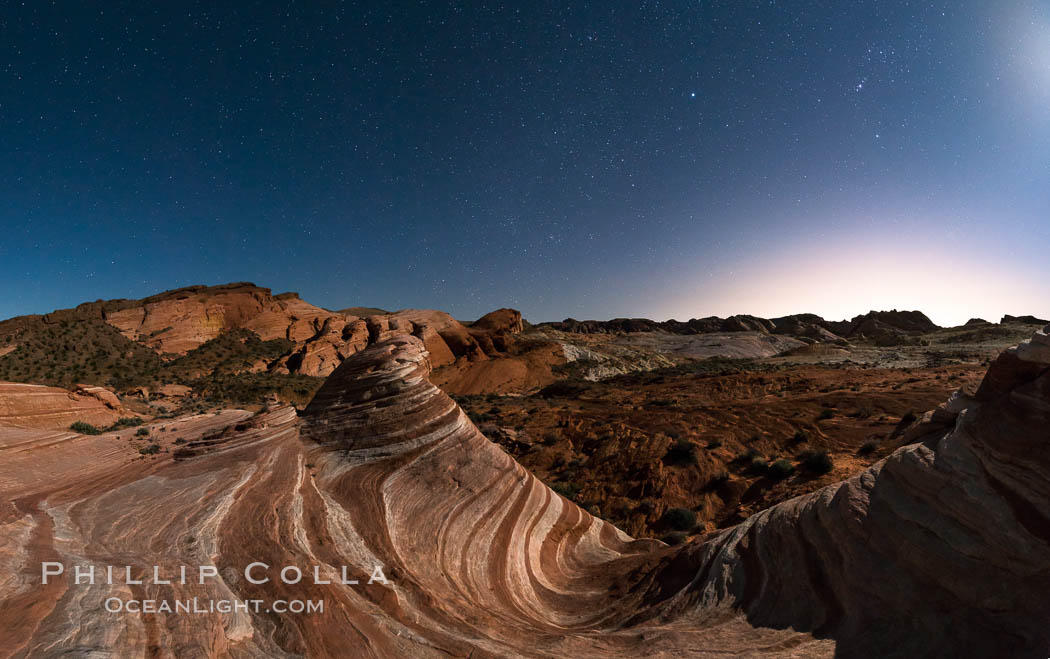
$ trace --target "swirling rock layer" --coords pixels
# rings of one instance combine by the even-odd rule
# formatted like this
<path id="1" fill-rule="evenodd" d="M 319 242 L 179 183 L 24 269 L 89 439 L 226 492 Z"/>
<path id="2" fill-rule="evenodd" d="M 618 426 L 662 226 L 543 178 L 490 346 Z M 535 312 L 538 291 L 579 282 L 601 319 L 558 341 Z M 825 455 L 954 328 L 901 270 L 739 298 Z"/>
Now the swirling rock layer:
<path id="1" fill-rule="evenodd" d="M 1050 630 L 1050 375 L 1040 358 L 1044 337 L 1000 357 L 974 399 L 957 399 L 930 417 L 925 437 L 849 480 L 772 508 L 702 542 L 674 549 L 653 541 L 636 541 L 555 494 L 485 438 L 456 405 L 429 382 L 430 359 L 422 339 L 396 335 L 350 357 L 333 373 L 300 418 L 289 408 L 272 409 L 251 419 L 196 417 L 182 421 L 181 432 L 195 437 L 179 455 L 142 459 L 108 437 L 64 437 L 65 451 L 49 451 L 44 437 L 25 437 L 0 460 L 0 554 L 11 569 L 0 576 L 0 649 L 15 656 L 508 656 L 769 655 L 786 656 L 1047 656 Z M 272 611 L 189 614 L 106 612 L 102 604 L 110 597 L 169 600 L 184 599 L 324 600 L 324 611 L 299 614 Z M 77 585 L 69 577 L 41 584 L 40 561 L 86 566 L 130 565 L 133 575 L 177 573 L 181 566 L 215 565 L 220 576 L 204 583 Z M 267 583 L 250 583 L 242 570 L 253 562 L 318 571 L 320 577 L 286 585 L 271 568 Z M 367 580 L 381 565 L 389 582 Z M 342 570 L 359 584 L 342 584 Z"/>

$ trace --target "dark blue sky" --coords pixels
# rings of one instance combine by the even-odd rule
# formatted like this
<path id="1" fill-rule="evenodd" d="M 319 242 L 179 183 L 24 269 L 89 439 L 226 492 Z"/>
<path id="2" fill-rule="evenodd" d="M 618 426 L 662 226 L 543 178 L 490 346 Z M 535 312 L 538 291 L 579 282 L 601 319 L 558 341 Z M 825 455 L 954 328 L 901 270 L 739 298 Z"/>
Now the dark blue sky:
<path id="1" fill-rule="evenodd" d="M 658 318 L 810 311 L 837 318 L 881 307 L 920 307 L 942 324 L 1004 313 L 1050 313 L 1045 287 L 1050 271 L 1050 11 L 1043 2 L 750 2 L 599 2 L 169 3 L 32 3 L 3 10 L 0 64 L 0 317 L 50 310 L 97 298 L 137 297 L 188 284 L 250 280 L 325 306 L 432 307 L 469 319 L 502 305 L 520 308 L 530 320 L 632 315 Z"/>

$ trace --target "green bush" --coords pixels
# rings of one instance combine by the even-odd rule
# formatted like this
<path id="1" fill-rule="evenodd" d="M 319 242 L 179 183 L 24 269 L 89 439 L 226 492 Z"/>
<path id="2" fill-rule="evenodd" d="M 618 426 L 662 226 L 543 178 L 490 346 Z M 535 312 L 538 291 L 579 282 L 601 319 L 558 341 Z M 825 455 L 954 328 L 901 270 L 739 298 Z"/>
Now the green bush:
<path id="1" fill-rule="evenodd" d="M 804 451 L 799 457 L 802 467 L 806 470 L 815 474 L 820 475 L 828 473 L 833 470 L 833 462 L 827 452 L 823 450 Z"/>
<path id="2" fill-rule="evenodd" d="M 662 523 L 676 530 L 683 531 L 691 529 L 696 525 L 697 519 L 695 512 L 686 508 L 676 507 L 667 510 L 663 515 L 661 519 Z"/>
<path id="3" fill-rule="evenodd" d="M 662 537 L 662 541 L 671 546 L 681 545 L 685 541 L 686 537 L 684 533 L 675 531 L 667 534 Z"/>
<path id="4" fill-rule="evenodd" d="M 665 462 L 670 465 L 685 466 L 690 466 L 698 464 L 697 455 L 697 447 L 692 441 L 681 439 L 674 442 L 668 450 L 664 458 Z"/>
<path id="5" fill-rule="evenodd" d="M 90 424 L 81 421 L 77 421 L 70 425 L 71 430 L 78 433 L 86 435 L 98 435 L 102 433 L 102 430 Z"/>
<path id="6" fill-rule="evenodd" d="M 580 488 L 574 483 L 560 482 L 552 485 L 552 489 L 557 493 L 566 498 L 572 500 L 579 492 Z"/>
<path id="7" fill-rule="evenodd" d="M 140 428 L 136 431 L 135 436 L 138 437 L 145 437 L 150 435 L 150 431 L 146 428 Z"/>
<path id="8" fill-rule="evenodd" d="M 559 380 L 541 389 L 537 394 L 540 398 L 574 398 L 589 391 L 593 386 L 589 382 L 570 380 Z"/>
<path id="9" fill-rule="evenodd" d="M 748 469 L 753 473 L 763 475 L 767 473 L 769 466 L 767 461 L 761 457 L 755 457 L 751 462 Z"/>
<path id="10" fill-rule="evenodd" d="M 708 489 L 716 489 L 728 481 L 730 477 L 727 471 L 720 471 L 713 475 L 710 479 L 707 484 Z"/>
<path id="11" fill-rule="evenodd" d="M 789 476 L 794 470 L 794 466 L 787 460 L 782 458 L 773 462 L 769 467 L 767 471 L 767 476 L 772 479 L 777 480 L 781 480 Z"/>
<path id="12" fill-rule="evenodd" d="M 754 448 L 748 448 L 747 450 L 740 454 L 736 456 L 735 461 L 749 463 L 761 454 Z"/>
<path id="13" fill-rule="evenodd" d="M 160 450 L 160 446 L 156 444 L 151 444 L 147 446 L 139 449 L 139 453 L 145 455 L 150 455 L 158 453 Z"/>
<path id="14" fill-rule="evenodd" d="M 806 443 L 809 439 L 808 435 L 805 431 L 800 429 L 795 432 L 792 439 L 792 443 L 797 444 Z"/>
<path id="15" fill-rule="evenodd" d="M 121 418 L 105 429 L 107 432 L 112 431 L 120 430 L 124 428 L 140 426 L 145 422 L 141 417 L 124 417 L 126 418 Z"/>
<path id="16" fill-rule="evenodd" d="M 858 450 L 858 455 L 868 455 L 875 452 L 878 448 L 878 443 L 875 441 L 866 441 Z"/>

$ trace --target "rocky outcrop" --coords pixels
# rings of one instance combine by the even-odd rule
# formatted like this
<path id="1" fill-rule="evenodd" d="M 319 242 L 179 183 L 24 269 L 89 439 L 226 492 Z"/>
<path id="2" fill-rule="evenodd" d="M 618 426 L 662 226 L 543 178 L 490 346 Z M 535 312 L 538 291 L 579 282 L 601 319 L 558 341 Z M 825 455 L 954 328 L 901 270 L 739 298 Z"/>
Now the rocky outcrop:
<path id="1" fill-rule="evenodd" d="M 675 563 L 689 563 L 695 576 L 659 609 L 664 617 L 727 604 L 743 610 L 753 625 L 794 628 L 837 640 L 837 656 L 1043 656 L 1050 645 L 1050 630 L 1045 623 L 1050 610 L 1050 356 L 1050 338 L 1040 331 L 1031 342 L 1004 353 L 992 366 L 974 398 L 958 395 L 927 418 L 921 442 L 902 448 L 869 469 L 841 483 L 776 506 L 709 540 L 665 560 L 669 572 Z"/>
<path id="2" fill-rule="evenodd" d="M 502 308 L 484 315 L 476 321 L 470 324 L 470 328 L 496 333 L 520 334 L 524 329 L 524 325 L 521 313 L 517 310 L 506 308 Z"/>
<path id="3" fill-rule="evenodd" d="M 325 321 L 336 315 L 300 300 L 296 294 L 272 295 L 269 289 L 245 283 L 211 287 L 192 287 L 169 292 L 141 300 L 137 305 L 105 313 L 104 320 L 117 328 L 130 339 L 144 342 L 161 353 L 183 354 L 231 329 L 249 329 L 265 340 L 283 338 L 299 343 L 307 341 L 322 329 Z"/>
<path id="4" fill-rule="evenodd" d="M 776 334 L 785 334 L 798 338 L 807 339 L 813 342 L 843 345 L 849 342 L 825 328 L 825 320 L 817 316 L 810 314 L 800 314 L 775 319 L 772 321 L 774 326 L 772 332 Z"/>
<path id="5" fill-rule="evenodd" d="M 50 325 L 82 321 L 103 321 L 116 328 L 125 338 L 144 345 L 164 356 L 184 355 L 214 339 L 234 331 L 249 330 L 265 341 L 283 339 L 295 345 L 278 359 L 261 360 L 248 370 L 285 372 L 326 377 L 347 357 L 378 341 L 405 333 L 422 338 L 437 366 L 449 365 L 460 359 L 479 361 L 508 352 L 514 337 L 524 329 L 520 312 L 512 309 L 498 309 L 466 327 L 446 313 L 429 310 L 407 310 L 391 313 L 364 307 L 335 312 L 309 304 L 293 292 L 274 295 L 270 289 L 244 282 L 213 286 L 191 286 L 136 300 L 109 300 L 83 304 L 73 309 L 55 311 L 43 317 L 23 317 L 0 322 L 0 341 L 32 329 L 41 322 Z M 195 376 L 210 372 L 212 363 L 204 362 Z M 17 345 L 0 345 L 0 355 L 14 351 Z"/>
<path id="6" fill-rule="evenodd" d="M 101 427 L 108 426 L 123 416 L 132 416 L 123 407 L 120 401 L 113 392 L 98 386 L 82 385 L 73 390 L 30 384 L 0 382 L 0 425 L 42 429 L 68 429 L 71 424 L 78 421 Z"/>
<path id="7" fill-rule="evenodd" d="M 981 318 L 970 318 L 963 326 L 985 325 L 990 324 L 988 321 Z"/>
<path id="8" fill-rule="evenodd" d="M 1016 316 L 1004 315 L 999 323 L 1002 324 L 1014 323 L 1021 324 L 1044 325 L 1050 322 L 1050 321 L 1038 318 L 1031 315 Z"/>
<path id="9" fill-rule="evenodd" d="M 1050 632 L 1050 364 L 1045 331 L 1034 342 L 1002 354 L 974 396 L 961 395 L 938 411 L 919 440 L 843 482 L 768 509 L 694 544 L 674 548 L 631 538 L 551 491 L 483 436 L 456 404 L 427 380 L 432 364 L 423 340 L 405 333 L 381 340 L 341 362 L 299 419 L 287 408 L 273 408 L 252 419 L 205 416 L 188 418 L 177 432 L 194 435 L 178 461 L 165 454 L 144 460 L 117 439 L 0 435 L 0 555 L 11 569 L 0 577 L 0 644 L 15 655 L 339 656 L 351 652 L 369 656 L 833 656 L 1046 656 Z M 111 597 L 141 600 L 261 600 L 265 610 L 189 615 L 104 610 Z M 143 584 L 74 584 L 71 566 L 127 565 Z M 147 569 L 171 577 L 182 566 L 215 565 L 217 574 L 203 582 L 153 584 Z M 324 610 L 307 615 L 273 611 L 272 602 L 293 599 L 324 600 Z M 40 561 L 61 561 L 71 573 L 42 585 Z M 248 581 L 243 569 L 254 562 L 266 563 L 264 583 Z M 299 583 L 282 583 L 277 572 L 287 564 L 304 570 Z M 367 583 L 380 565 L 386 580 Z M 47 450 L 53 441 L 65 442 L 65 451 Z"/>
<path id="10" fill-rule="evenodd" d="M 875 339 L 889 335 L 915 335 L 935 331 L 941 328 L 935 324 L 924 314 L 918 311 L 872 311 L 855 317 L 849 321 L 834 322 L 828 321 L 824 322 L 825 327 L 836 334 L 850 339 L 859 338 Z"/>
<path id="11" fill-rule="evenodd" d="M 698 334 L 720 332 L 752 332 L 784 334 L 812 341 L 843 344 L 844 338 L 875 339 L 890 336 L 909 336 L 941 329 L 920 311 L 887 311 L 872 311 L 848 321 L 827 321 L 814 314 L 798 314 L 771 319 L 747 315 L 737 315 L 724 319 L 713 317 L 691 320 L 684 322 L 673 320 L 658 322 L 645 319 L 616 319 L 609 321 L 578 321 L 571 319 L 554 323 L 542 323 L 539 327 L 549 327 L 563 332 L 585 333 L 671 332 L 677 334 Z"/>

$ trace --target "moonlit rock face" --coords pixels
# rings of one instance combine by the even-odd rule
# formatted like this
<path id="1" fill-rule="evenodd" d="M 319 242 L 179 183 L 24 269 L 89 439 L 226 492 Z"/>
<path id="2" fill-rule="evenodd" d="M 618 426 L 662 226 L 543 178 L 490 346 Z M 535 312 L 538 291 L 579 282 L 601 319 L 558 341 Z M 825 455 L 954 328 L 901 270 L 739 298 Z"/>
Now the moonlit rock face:
<path id="1" fill-rule="evenodd" d="M 58 452 L 24 431 L 19 445 L 0 442 L 0 559 L 11 568 L 0 575 L 0 647 L 17 656 L 382 656 L 834 656 L 1044 656 L 1050 637 L 1050 373 L 1009 350 L 994 363 L 980 389 L 966 405 L 944 405 L 921 438 L 848 480 L 776 506 L 701 541 L 673 549 L 651 540 L 634 540 L 551 491 L 481 434 L 454 402 L 429 382 L 430 358 L 422 340 L 402 334 L 364 349 L 340 364 L 301 416 L 285 406 L 251 417 L 235 412 L 182 419 L 179 432 L 194 438 L 181 453 L 144 461 L 107 437 L 69 438 Z M 306 614 L 241 612 L 194 614 L 106 612 L 106 598 L 324 600 L 324 611 Z M 40 563 L 46 561 L 72 565 L 131 565 L 135 573 L 213 564 L 219 576 L 204 583 L 76 586 L 68 577 L 41 584 Z M 242 572 L 253 561 L 273 566 L 265 583 L 251 583 Z M 280 566 L 298 566 L 307 577 L 293 585 L 279 579 Z M 378 564 L 389 582 L 365 583 Z M 342 570 L 360 584 L 342 584 Z"/>

